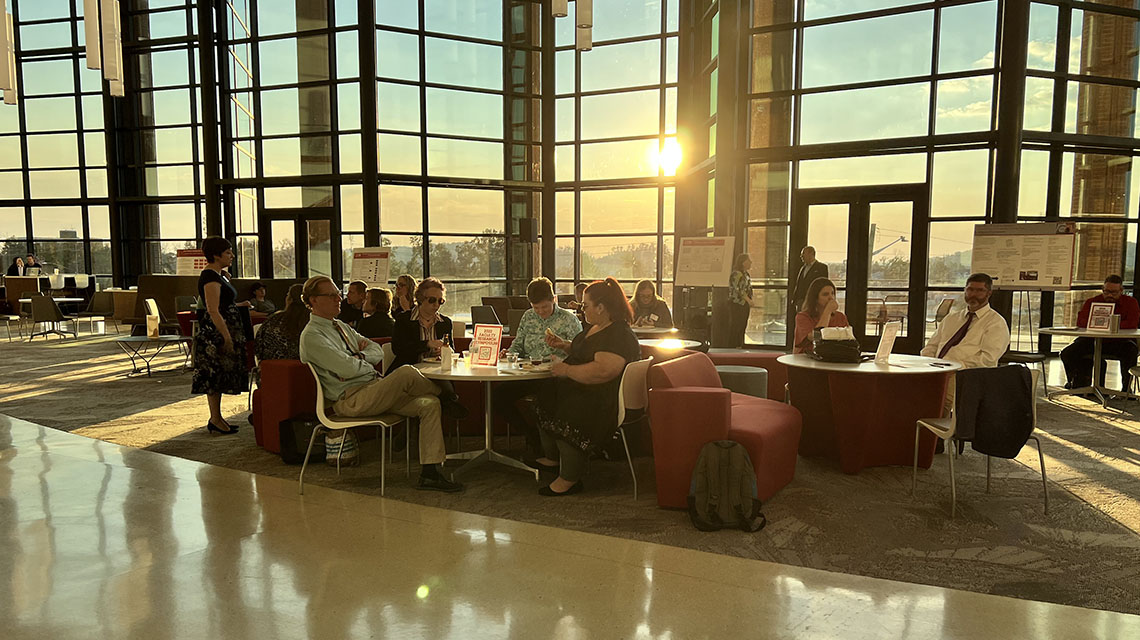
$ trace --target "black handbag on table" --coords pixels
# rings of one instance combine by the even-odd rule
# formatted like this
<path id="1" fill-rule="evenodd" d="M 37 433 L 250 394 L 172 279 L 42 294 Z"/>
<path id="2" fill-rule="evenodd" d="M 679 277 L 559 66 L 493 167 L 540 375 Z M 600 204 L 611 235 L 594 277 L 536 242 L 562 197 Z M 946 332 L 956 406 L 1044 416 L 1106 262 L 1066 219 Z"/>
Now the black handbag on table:
<path id="1" fill-rule="evenodd" d="M 864 360 L 859 340 L 825 340 L 821 338 L 821 333 L 818 329 L 813 332 L 813 350 L 812 357 L 820 361 L 840 363 L 857 363 Z"/>

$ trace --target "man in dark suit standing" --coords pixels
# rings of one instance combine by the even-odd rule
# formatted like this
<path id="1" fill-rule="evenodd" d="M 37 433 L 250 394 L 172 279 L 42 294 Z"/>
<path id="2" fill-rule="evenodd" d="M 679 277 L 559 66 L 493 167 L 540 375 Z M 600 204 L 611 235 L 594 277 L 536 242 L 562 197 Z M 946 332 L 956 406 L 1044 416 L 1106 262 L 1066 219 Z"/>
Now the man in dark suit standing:
<path id="1" fill-rule="evenodd" d="M 817 261 L 814 246 L 804 246 L 800 253 L 802 265 L 792 285 L 792 296 L 788 303 L 793 314 L 797 312 L 812 281 L 818 278 L 828 278 L 828 269 L 827 265 Z"/>

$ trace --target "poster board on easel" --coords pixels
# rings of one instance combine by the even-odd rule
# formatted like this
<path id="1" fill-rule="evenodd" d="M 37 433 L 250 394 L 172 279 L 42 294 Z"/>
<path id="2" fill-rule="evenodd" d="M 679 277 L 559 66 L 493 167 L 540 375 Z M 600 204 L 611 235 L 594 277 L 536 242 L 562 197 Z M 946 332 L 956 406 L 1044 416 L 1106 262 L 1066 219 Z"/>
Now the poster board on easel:
<path id="1" fill-rule="evenodd" d="M 735 239 L 732 235 L 718 237 L 703 237 L 681 238 L 678 245 L 674 285 L 682 287 L 727 287 L 732 270 L 735 246 Z"/>
<path id="2" fill-rule="evenodd" d="M 369 287 L 387 287 L 388 283 L 390 263 L 390 249 L 386 247 L 366 247 L 353 249 L 351 271 L 351 280 L 364 282 Z"/>
<path id="3" fill-rule="evenodd" d="M 980 224 L 975 226 L 973 248 L 971 258 L 971 272 L 988 274 L 994 279 L 994 289 L 1037 291 L 1068 290 L 1072 282 L 1076 235 L 1074 222 L 1046 223 Z"/>

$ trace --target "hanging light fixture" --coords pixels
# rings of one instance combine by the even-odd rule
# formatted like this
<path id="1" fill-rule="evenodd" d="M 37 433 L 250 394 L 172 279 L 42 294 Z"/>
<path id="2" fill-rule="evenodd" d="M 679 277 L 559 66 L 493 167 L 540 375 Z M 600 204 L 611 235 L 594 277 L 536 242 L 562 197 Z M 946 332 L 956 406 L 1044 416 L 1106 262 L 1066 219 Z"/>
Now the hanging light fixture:
<path id="1" fill-rule="evenodd" d="M 15 58 L 14 31 L 12 14 L 5 12 L 3 16 L 3 21 L 0 25 L 0 87 L 3 91 L 3 103 L 9 105 L 15 105 L 18 91 Z"/>
<path id="2" fill-rule="evenodd" d="M 114 97 L 124 97 L 125 91 L 121 37 L 120 6 L 119 0 L 84 0 L 84 22 L 87 69 L 102 69 L 104 79 L 108 80 L 110 93 Z"/>
<path id="3" fill-rule="evenodd" d="M 593 26 L 592 17 L 592 0 L 577 0 L 576 12 L 575 13 L 576 26 L 582 28 L 590 28 Z"/>
<path id="4" fill-rule="evenodd" d="M 575 49 L 579 51 L 588 51 L 592 49 L 593 0 L 577 0 L 574 20 L 575 26 Z M 559 18 L 568 17 L 568 0 L 551 0 L 551 9 L 553 17 Z"/>

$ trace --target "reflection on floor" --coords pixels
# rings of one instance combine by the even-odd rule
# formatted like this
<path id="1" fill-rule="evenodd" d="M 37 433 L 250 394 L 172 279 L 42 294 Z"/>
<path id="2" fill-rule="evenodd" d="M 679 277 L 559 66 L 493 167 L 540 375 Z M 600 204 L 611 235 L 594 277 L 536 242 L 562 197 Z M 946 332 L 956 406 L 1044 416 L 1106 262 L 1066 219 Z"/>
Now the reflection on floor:
<path id="1" fill-rule="evenodd" d="M 454 512 L 311 486 L 301 498 L 294 483 L 114 445 L 0 416 L 0 625 L 6 638 L 389 638 L 684 638 L 707 637 L 824 638 L 1140 638 L 1140 617 L 804 569 Z"/>

